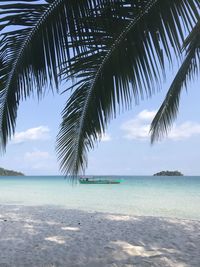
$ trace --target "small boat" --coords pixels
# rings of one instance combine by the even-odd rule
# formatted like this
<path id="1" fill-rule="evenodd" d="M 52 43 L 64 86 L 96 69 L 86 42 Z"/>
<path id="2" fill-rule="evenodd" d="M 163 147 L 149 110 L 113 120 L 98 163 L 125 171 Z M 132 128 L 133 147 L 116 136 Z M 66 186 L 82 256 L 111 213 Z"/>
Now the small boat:
<path id="1" fill-rule="evenodd" d="M 87 178 L 88 177 L 84 178 L 80 178 L 79 181 L 80 184 L 120 184 L 121 181 L 119 180 L 103 179 L 91 178 Z"/>

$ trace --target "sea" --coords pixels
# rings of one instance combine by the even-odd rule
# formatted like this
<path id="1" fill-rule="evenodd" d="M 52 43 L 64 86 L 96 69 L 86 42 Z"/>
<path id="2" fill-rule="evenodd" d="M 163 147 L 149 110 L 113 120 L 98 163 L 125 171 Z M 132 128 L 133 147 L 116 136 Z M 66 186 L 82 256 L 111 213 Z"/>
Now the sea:
<path id="1" fill-rule="evenodd" d="M 16 176 L 14 177 L 0 177 L 0 205 L 21 205 L 38 206 L 43 205 L 64 207 L 68 209 L 73 209 L 96 212 L 105 212 L 130 215 L 167 217 L 200 220 L 200 176 L 175 176 L 171 177 L 163 176 L 100 176 L 94 178 L 113 179 L 120 179 L 122 183 L 118 184 L 87 185 L 76 183 L 72 183 L 63 176 Z"/>

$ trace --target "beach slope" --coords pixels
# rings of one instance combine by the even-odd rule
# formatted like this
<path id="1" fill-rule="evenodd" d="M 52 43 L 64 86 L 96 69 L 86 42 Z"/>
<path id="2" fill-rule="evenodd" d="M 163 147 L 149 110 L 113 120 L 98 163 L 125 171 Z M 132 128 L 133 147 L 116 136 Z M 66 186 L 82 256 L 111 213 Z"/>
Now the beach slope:
<path id="1" fill-rule="evenodd" d="M 128 267 L 137 266 L 144 267 L 149 266 L 153 267 L 157 266 L 168 267 L 200 267 L 200 221 L 153 217 L 121 215 L 104 213 L 98 213 L 75 210 L 70 210 L 59 207 L 51 206 L 22 206 L 2 205 L 0 208 L 0 266 L 9 267 L 13 266 L 20 267 L 24 266 L 31 267 L 103 267 Z"/>

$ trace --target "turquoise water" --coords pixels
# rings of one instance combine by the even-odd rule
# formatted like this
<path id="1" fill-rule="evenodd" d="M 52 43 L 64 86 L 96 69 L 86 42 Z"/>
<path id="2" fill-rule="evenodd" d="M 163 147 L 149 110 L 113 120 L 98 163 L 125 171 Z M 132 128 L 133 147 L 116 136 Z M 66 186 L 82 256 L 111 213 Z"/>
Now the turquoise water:
<path id="1" fill-rule="evenodd" d="M 61 176 L 41 177 L 0 177 L 0 204 L 42 205 L 55 205 L 64 206 L 71 209 L 78 209 L 90 211 L 95 211 L 137 215 L 158 216 L 196 219 L 200 219 L 200 177 L 191 177 L 187 176 L 181 177 L 154 177 L 150 176 L 116 177 L 110 177 L 116 179 L 120 178 L 123 179 L 122 184 L 110 185 L 76 185 L 72 186 L 68 181 Z"/>

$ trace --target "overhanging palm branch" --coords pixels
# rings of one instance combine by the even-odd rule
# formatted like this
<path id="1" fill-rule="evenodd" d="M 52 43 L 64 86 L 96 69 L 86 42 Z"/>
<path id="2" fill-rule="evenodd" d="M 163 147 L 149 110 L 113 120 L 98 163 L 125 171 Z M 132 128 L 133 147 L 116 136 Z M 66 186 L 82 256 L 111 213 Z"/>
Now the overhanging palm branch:
<path id="1" fill-rule="evenodd" d="M 97 54 L 83 54 L 81 60 L 75 58 L 71 65 L 71 75 L 76 77 L 78 81 L 73 87 L 77 87 L 67 103 L 63 113 L 63 120 L 58 137 L 58 144 L 57 148 L 63 171 L 69 173 L 76 174 L 85 169 L 87 162 L 87 153 L 89 149 L 93 148 L 94 144 L 103 133 L 110 119 L 116 116 L 117 112 L 121 106 L 125 109 L 130 107 L 133 99 L 137 102 L 140 97 L 151 96 L 160 84 L 160 70 L 164 72 L 163 52 L 171 62 L 171 47 L 173 47 L 176 53 L 179 53 L 184 34 L 182 27 L 182 23 L 186 24 L 188 29 L 194 22 L 194 17 L 185 15 L 189 13 L 194 15 L 196 10 L 194 5 L 190 6 L 181 1 L 143 1 L 143 4 L 137 12 L 129 13 L 130 7 L 122 6 L 125 20 L 124 25 L 117 21 L 116 25 L 112 23 L 112 31 L 113 35 L 109 36 L 109 40 L 102 39 L 102 50 Z"/>
<path id="2" fill-rule="evenodd" d="M 157 140 L 161 139 L 165 135 L 166 135 L 171 127 L 173 122 L 177 116 L 178 111 L 179 107 L 180 97 L 183 88 L 187 88 L 188 82 L 192 80 L 197 73 L 199 72 L 200 68 L 200 18 L 198 22 L 184 43 L 183 49 L 186 50 L 186 56 L 184 61 L 182 65 L 178 71 L 176 76 L 173 81 L 163 102 L 152 122 L 150 130 L 151 136 L 151 143 L 153 143 Z"/>
<path id="3" fill-rule="evenodd" d="M 38 0 L 24 0 L 19 2 L 8 1 L 0 3 L 0 27 L 1 31 L 0 40 L 0 61 L 4 64 L 0 71 L 1 78 L 0 91 L 0 147 L 4 149 L 8 139 L 14 132 L 18 106 L 20 99 L 25 98 L 33 92 L 39 96 L 43 94 L 43 88 L 49 84 L 52 88 L 58 89 L 58 75 L 65 61 L 66 68 L 70 62 L 70 57 L 78 54 L 86 49 L 85 42 L 80 42 L 89 38 L 93 31 L 90 27 L 90 33 L 87 34 L 87 17 L 94 16 L 93 12 L 97 12 L 98 9 L 93 10 L 93 5 L 101 6 L 101 1 L 97 0 L 86 0 L 82 1 L 64 0 L 50 0 L 42 2 Z M 73 43 L 79 41 L 78 47 Z"/>

